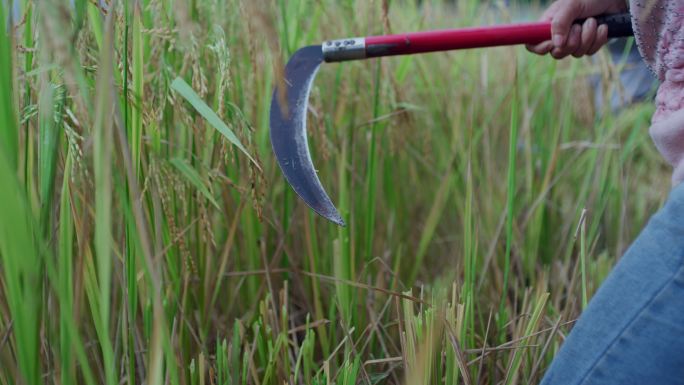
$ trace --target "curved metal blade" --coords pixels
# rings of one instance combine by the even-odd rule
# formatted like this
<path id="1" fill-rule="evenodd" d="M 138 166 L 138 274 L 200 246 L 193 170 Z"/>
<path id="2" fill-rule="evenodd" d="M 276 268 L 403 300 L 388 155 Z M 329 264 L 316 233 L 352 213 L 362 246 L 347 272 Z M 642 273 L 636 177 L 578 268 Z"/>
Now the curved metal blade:
<path id="1" fill-rule="evenodd" d="M 270 114 L 270 134 L 273 150 L 279 165 L 286 179 L 295 191 L 316 213 L 337 224 L 344 226 L 344 221 L 322 186 L 313 165 L 309 150 L 306 132 L 306 124 L 308 100 L 313 81 L 323 60 L 322 46 L 309 46 L 300 49 L 294 54 L 285 67 L 286 105 L 281 104 L 280 90 L 276 88 L 273 93 Z"/>

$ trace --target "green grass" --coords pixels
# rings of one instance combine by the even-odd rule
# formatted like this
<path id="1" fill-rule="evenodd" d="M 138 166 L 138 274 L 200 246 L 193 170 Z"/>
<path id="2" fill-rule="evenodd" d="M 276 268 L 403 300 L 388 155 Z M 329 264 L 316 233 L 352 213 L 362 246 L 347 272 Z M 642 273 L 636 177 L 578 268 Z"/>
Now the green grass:
<path id="1" fill-rule="evenodd" d="M 617 74 L 607 57 L 557 62 L 528 54 L 521 46 L 323 65 L 312 92 L 309 125 L 310 145 L 319 175 L 349 225 L 341 229 L 316 216 L 290 191 L 273 157 L 267 129 L 271 92 L 289 55 L 297 48 L 331 38 L 504 22 L 506 11 L 475 1 L 332 1 L 150 0 L 110 2 L 102 9 L 94 1 L 16 0 L 21 16 L 9 28 L 7 1 L 0 10 L 0 384 L 377 384 L 525 384 L 538 382 L 585 304 L 669 190 L 669 173 L 647 135 L 651 105 L 636 105 L 619 115 L 593 110 L 587 78 L 597 73 L 607 85 Z"/>

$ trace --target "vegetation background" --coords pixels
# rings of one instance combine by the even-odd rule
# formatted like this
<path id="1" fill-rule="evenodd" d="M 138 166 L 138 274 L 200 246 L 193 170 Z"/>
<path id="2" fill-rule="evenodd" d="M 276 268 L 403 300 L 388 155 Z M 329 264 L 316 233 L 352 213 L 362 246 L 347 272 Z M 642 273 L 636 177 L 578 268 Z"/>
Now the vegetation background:
<path id="1" fill-rule="evenodd" d="M 647 130 L 652 105 L 635 105 L 617 115 L 594 109 L 587 79 L 596 75 L 607 90 L 622 69 L 602 53 L 594 60 L 557 61 L 528 54 L 522 46 L 324 65 L 313 88 L 309 119 L 310 144 L 321 179 L 349 224 L 339 228 L 312 214 L 286 184 L 271 153 L 268 130 L 269 99 L 287 58 L 298 48 L 330 38 L 499 23 L 521 18 L 534 19 L 536 12 L 521 13 L 516 2 L 373 0 L 155 0 L 123 1 L 4 0 L 0 12 L 0 384 L 429 384 L 536 384 L 591 295 L 669 191 L 669 171 L 650 142 Z"/>

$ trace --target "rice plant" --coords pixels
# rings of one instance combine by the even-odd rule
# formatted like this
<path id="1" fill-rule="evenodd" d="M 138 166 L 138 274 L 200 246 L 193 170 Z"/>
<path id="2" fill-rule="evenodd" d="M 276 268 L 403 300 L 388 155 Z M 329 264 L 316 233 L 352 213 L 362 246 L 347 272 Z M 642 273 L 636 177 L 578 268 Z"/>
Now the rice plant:
<path id="1" fill-rule="evenodd" d="M 595 60 L 555 61 L 530 55 L 521 46 L 324 65 L 313 88 L 309 113 L 309 141 L 320 175 L 349 226 L 340 229 L 313 214 L 287 185 L 273 157 L 268 132 L 269 104 L 273 87 L 282 81 L 282 67 L 295 49 L 331 38 L 509 22 L 522 5 L 480 1 L 246 0 L 4 0 L 0 10 L 0 384 L 478 384 L 525 384 L 538 382 L 584 305 L 667 192 L 669 176 L 647 134 L 651 105 L 635 105 L 618 115 L 594 109 L 587 78 L 597 75 L 607 88 L 621 69 L 603 53 Z M 527 19 L 534 18 L 539 4 L 531 4 Z"/>

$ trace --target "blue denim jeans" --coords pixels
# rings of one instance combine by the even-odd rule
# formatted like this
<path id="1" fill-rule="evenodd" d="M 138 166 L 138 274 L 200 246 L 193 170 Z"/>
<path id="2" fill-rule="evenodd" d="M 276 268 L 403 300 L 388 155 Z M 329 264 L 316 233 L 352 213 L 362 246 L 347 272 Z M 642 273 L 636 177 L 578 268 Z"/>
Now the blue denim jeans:
<path id="1" fill-rule="evenodd" d="M 654 216 L 599 289 L 588 305 L 559 351 L 542 381 L 542 385 L 627 385 L 631 384 L 648 385 L 684 384 L 684 183 L 673 190 L 665 206 Z"/>

